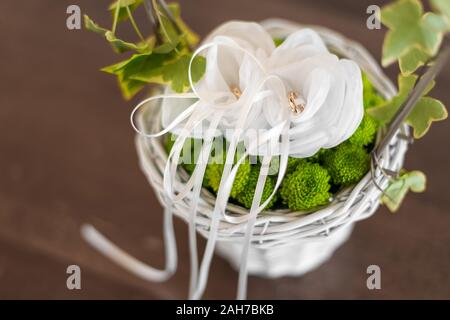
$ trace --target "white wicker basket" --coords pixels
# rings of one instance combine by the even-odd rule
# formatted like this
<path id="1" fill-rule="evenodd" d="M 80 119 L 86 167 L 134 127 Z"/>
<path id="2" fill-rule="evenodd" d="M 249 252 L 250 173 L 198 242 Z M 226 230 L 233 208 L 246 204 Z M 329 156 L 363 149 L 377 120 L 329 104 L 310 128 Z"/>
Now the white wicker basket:
<path id="1" fill-rule="evenodd" d="M 330 257 L 335 250 L 349 237 L 354 222 L 370 217 L 376 210 L 380 203 L 381 191 L 375 184 L 369 172 L 358 184 L 339 193 L 328 206 L 314 212 L 290 212 L 286 210 L 278 210 L 263 212 L 257 217 L 249 253 L 248 273 L 269 277 L 277 277 L 289 275 L 299 275 L 314 269 Z M 323 27 L 307 26 L 317 31 L 331 51 L 353 60 L 367 73 L 368 77 L 380 93 L 387 98 L 393 97 L 397 91 L 388 78 L 384 75 L 376 62 L 361 45 Z M 162 139 L 149 139 L 137 134 L 136 141 L 141 166 L 164 207 L 163 174 L 167 158 Z M 233 224 L 221 219 L 219 227 L 216 252 L 229 261 L 235 268 L 239 268 L 242 250 L 242 245 L 246 229 L 246 223 Z M 380 157 L 379 165 L 383 168 L 395 171 L 401 170 L 408 145 L 407 141 L 396 136 Z M 196 218 L 196 229 L 202 236 L 208 237 L 215 197 L 207 190 L 203 188 Z M 267 20 L 261 24 L 275 37 L 283 37 L 295 30 L 304 26 L 280 20 Z M 140 126 L 143 132 L 156 132 L 161 129 L 161 116 L 155 113 L 154 105 L 150 114 L 144 107 L 138 116 Z M 182 201 L 174 204 L 174 214 L 187 221 L 191 200 L 189 196 Z M 229 214 L 242 215 L 248 214 L 248 210 L 230 203 L 227 207 Z M 383 188 L 387 187 L 388 181 L 377 168 L 374 176 L 376 183 Z M 176 191 L 181 189 L 188 176 L 180 169 L 177 183 L 174 187 Z M 404 125 L 400 130 L 405 135 L 409 134 L 408 126 Z"/>

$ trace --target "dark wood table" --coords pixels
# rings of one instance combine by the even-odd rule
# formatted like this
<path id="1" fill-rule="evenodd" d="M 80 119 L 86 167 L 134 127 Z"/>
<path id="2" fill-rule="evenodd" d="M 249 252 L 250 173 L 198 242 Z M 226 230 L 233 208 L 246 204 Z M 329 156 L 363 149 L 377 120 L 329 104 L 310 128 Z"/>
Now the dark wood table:
<path id="1" fill-rule="evenodd" d="M 155 266 L 163 266 L 164 256 L 161 233 L 162 209 L 139 169 L 133 141 L 134 135 L 128 120 L 131 109 L 138 98 L 131 102 L 123 101 L 113 78 L 97 70 L 118 60 L 99 36 L 83 31 L 70 31 L 65 27 L 66 7 L 76 2 L 82 10 L 103 24 L 110 23 L 109 14 L 104 10 L 110 1 L 66 0 L 17 1 L 4 0 L 0 2 L 0 28 L 2 35 L 0 50 L 1 77 L 0 82 L 0 279 L 0 298 L 75 298 L 138 298 L 151 299 L 186 298 L 189 270 L 186 226 L 180 221 L 176 221 L 180 265 L 177 274 L 166 283 L 147 283 L 129 274 L 93 250 L 80 237 L 80 226 L 86 222 L 92 223 L 119 245 L 141 259 Z M 423 170 L 428 176 L 428 191 L 423 194 L 410 194 L 399 213 L 392 214 L 382 207 L 373 218 L 357 224 L 350 240 L 338 250 L 331 260 L 316 270 L 302 277 L 271 280 L 250 277 L 248 298 L 274 299 L 385 298 L 450 298 L 450 213 L 449 178 L 450 154 L 448 141 L 450 126 L 448 122 L 436 124 L 427 136 L 414 144 L 408 155 L 406 168 Z M 379 59 L 384 31 L 366 29 L 366 7 L 374 1 L 329 0 L 295 1 L 229 0 L 225 1 L 183 0 L 182 5 L 184 19 L 203 36 L 212 28 L 229 19 L 261 20 L 270 17 L 283 17 L 304 23 L 321 24 L 348 35 L 364 44 Z M 205 298 L 234 298 L 238 274 L 221 258 L 215 257 Z M 80 264 L 82 272 L 82 291 L 69 291 L 66 287 L 66 266 Z M 380 265 L 382 272 L 382 289 L 370 291 L 366 286 L 366 267 L 372 264 Z M 450 66 L 439 78 L 434 95 L 450 105 Z M 391 78 L 395 75 L 395 68 L 388 68 Z M 124 37 L 131 35 L 131 30 L 125 28 Z M 140 14 L 137 22 L 144 23 L 144 16 Z"/>

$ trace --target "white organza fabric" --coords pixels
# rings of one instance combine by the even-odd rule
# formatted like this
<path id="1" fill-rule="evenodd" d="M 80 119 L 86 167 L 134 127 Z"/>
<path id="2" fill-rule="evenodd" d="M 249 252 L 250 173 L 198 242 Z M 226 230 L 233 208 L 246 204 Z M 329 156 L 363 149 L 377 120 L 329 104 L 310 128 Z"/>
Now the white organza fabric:
<path id="1" fill-rule="evenodd" d="M 329 52 L 318 34 L 309 28 L 299 30 L 289 35 L 279 47 L 275 47 L 272 37 L 258 23 L 231 21 L 217 28 L 205 41 L 207 45 L 203 47 L 207 63 L 205 75 L 195 86 L 196 93 L 202 98 L 198 106 L 199 109 L 227 106 L 219 123 L 216 134 L 223 135 L 229 139 L 241 115 L 239 111 L 252 98 L 252 107 L 242 128 L 243 134 L 240 139 L 247 140 L 256 138 L 286 120 L 289 124 L 289 155 L 295 157 L 309 157 L 322 148 L 332 148 L 349 138 L 357 128 L 361 121 L 364 113 L 363 105 L 361 71 L 356 63 L 347 59 L 341 59 Z M 164 101 L 163 110 L 163 127 L 167 127 L 191 102 L 169 100 Z M 304 111 L 298 114 L 290 111 L 288 97 L 290 92 L 295 92 L 297 96 L 296 103 L 305 105 Z M 263 144 L 251 152 L 257 155 L 280 154 L 279 146 L 272 143 L 270 153 L 267 149 L 267 145 Z M 259 92 L 255 93 L 256 87 L 269 75 L 276 75 L 281 81 L 266 81 Z M 243 93 L 239 99 L 233 95 L 230 88 L 236 87 Z M 203 128 L 218 114 L 212 113 L 204 122 Z M 178 134 L 184 123 L 171 131 Z M 202 134 L 199 129 L 193 136 L 201 139 Z"/>

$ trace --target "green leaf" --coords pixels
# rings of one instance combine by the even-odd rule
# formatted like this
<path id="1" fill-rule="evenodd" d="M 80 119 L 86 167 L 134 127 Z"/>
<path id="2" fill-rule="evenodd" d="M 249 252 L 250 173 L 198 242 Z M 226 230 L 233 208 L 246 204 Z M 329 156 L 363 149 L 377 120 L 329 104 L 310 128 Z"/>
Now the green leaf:
<path id="1" fill-rule="evenodd" d="M 406 122 L 414 128 L 414 137 L 417 139 L 422 137 L 426 134 L 430 127 L 432 122 L 446 119 L 448 115 L 445 106 L 439 100 L 429 97 L 422 97 L 418 102 L 408 117 Z"/>
<path id="2" fill-rule="evenodd" d="M 145 41 L 136 44 L 134 43 L 127 42 L 116 37 L 113 32 L 107 29 L 101 27 L 86 15 L 84 15 L 84 20 L 86 29 L 102 35 L 103 35 L 110 44 L 115 52 L 120 53 L 131 51 L 135 51 L 141 53 L 150 52 L 155 42 L 155 38 L 151 37 Z"/>
<path id="3" fill-rule="evenodd" d="M 173 42 L 166 42 L 153 49 L 153 52 L 161 54 L 169 53 L 175 49 L 179 43 L 180 41 L 180 37 L 177 36 L 174 40 L 173 38 Z"/>
<path id="4" fill-rule="evenodd" d="M 134 77 L 136 77 L 149 72 L 157 72 L 162 67 L 169 61 L 173 59 L 173 54 L 149 54 L 147 55 L 140 55 L 124 68 L 123 72 L 125 73 L 127 77 L 132 78 L 136 80 L 141 80 Z"/>
<path id="5" fill-rule="evenodd" d="M 125 98 L 129 99 L 133 96 L 148 83 L 169 84 L 175 92 L 181 92 L 189 88 L 188 68 L 191 57 L 189 45 L 198 43 L 198 36 L 193 33 L 181 19 L 179 4 L 172 4 L 168 5 L 173 21 L 169 18 L 162 8 L 154 1 L 155 9 L 154 13 L 159 23 L 158 33 L 162 36 L 162 43 L 155 47 L 155 36 L 137 43 L 127 42 L 116 37 L 114 31 L 118 21 L 129 18 L 138 36 L 143 40 L 143 37 L 130 13 L 142 4 L 142 0 L 117 0 L 112 3 L 109 8 L 113 13 L 114 20 L 113 25 L 113 31 L 103 28 L 94 23 L 89 17 L 85 16 L 85 22 L 87 29 L 103 35 L 117 53 L 122 53 L 128 51 L 134 51 L 138 54 L 133 54 L 130 58 L 110 66 L 104 67 L 102 71 L 116 75 L 122 92 Z M 192 64 L 192 80 L 197 82 L 204 73 L 206 63 L 204 57 L 197 57 Z"/>
<path id="6" fill-rule="evenodd" d="M 92 20 L 89 16 L 85 14 L 84 17 L 84 24 L 86 29 L 102 35 L 106 35 L 104 34 L 110 30 L 108 30 L 106 29 L 101 27 Z"/>
<path id="7" fill-rule="evenodd" d="M 383 204 L 387 206 L 391 212 L 396 212 L 399 208 L 404 198 L 409 190 L 418 193 L 425 191 L 426 185 L 426 177 L 423 172 L 418 171 L 404 172 L 399 178 L 391 182 L 387 189 L 384 192 L 384 194 L 381 199 Z"/>
<path id="8" fill-rule="evenodd" d="M 116 75 L 119 82 L 119 86 L 125 99 L 130 99 L 141 89 L 146 85 L 146 82 L 131 78 L 132 76 L 148 70 L 155 69 L 162 66 L 165 60 L 165 56 L 148 53 L 145 54 L 136 54 L 126 60 L 104 68 L 103 67 L 102 71 Z"/>
<path id="9" fill-rule="evenodd" d="M 442 13 L 446 18 L 450 20 L 450 1 L 446 0 L 431 0 L 431 6 L 436 10 Z"/>
<path id="10" fill-rule="evenodd" d="M 106 40 L 110 43 L 116 53 L 122 53 L 130 51 L 135 51 L 139 53 L 149 52 L 154 44 L 155 40 L 154 41 L 154 37 L 149 38 L 149 40 L 145 42 L 141 42 L 136 44 L 134 43 L 127 42 L 117 38 L 111 31 L 106 31 L 105 36 Z"/>
<path id="11" fill-rule="evenodd" d="M 423 16 L 424 23 L 427 27 L 438 32 L 445 32 L 450 31 L 450 20 L 444 16 L 443 15 L 439 15 L 432 13 L 428 13 Z"/>
<path id="12" fill-rule="evenodd" d="M 419 68 L 419 67 L 424 65 L 429 58 L 429 55 L 420 48 L 418 47 L 412 47 L 412 48 L 408 50 L 406 54 L 402 56 L 399 60 L 399 66 L 402 74 L 408 75 L 412 73 Z"/>
<path id="13" fill-rule="evenodd" d="M 143 0 L 120 0 L 120 3 L 118 17 L 118 21 L 121 22 L 125 21 L 129 18 L 128 13 L 126 9 L 126 7 L 130 7 L 129 8 L 132 13 L 135 10 L 142 4 Z M 119 4 L 119 0 L 117 0 L 110 4 L 108 10 L 112 12 L 111 13 L 113 18 L 114 18 L 115 12 L 116 9 Z"/>
<path id="14" fill-rule="evenodd" d="M 137 92 L 143 88 L 146 83 L 139 81 L 131 79 L 129 77 L 130 72 L 133 72 L 133 69 L 137 68 L 146 55 L 145 53 L 140 55 L 134 55 L 128 59 L 113 65 L 102 68 L 101 71 L 116 75 L 118 80 L 119 86 L 124 97 L 124 98 L 128 100 L 132 98 Z"/>
<path id="15" fill-rule="evenodd" d="M 435 14 L 431 13 L 423 14 L 423 8 L 420 0 L 399 0 L 384 7 L 381 12 L 381 22 L 390 29 L 387 33 L 383 44 L 382 63 L 386 67 L 395 61 L 410 53 L 411 48 L 416 48 L 426 54 L 427 58 L 436 54 L 441 43 L 443 35 L 442 32 L 438 32 L 427 23 L 428 18 L 424 18 L 425 16 L 429 17 L 433 17 L 433 20 L 437 19 Z M 416 61 L 412 65 L 417 65 L 421 64 Z M 414 55 L 415 59 L 423 56 Z"/>
<path id="16" fill-rule="evenodd" d="M 427 89 L 422 97 L 414 107 L 405 122 L 413 128 L 414 136 L 417 139 L 422 137 L 428 130 L 432 122 L 447 119 L 447 111 L 441 102 L 433 98 L 424 96 L 431 90 L 435 83 L 432 83 Z M 388 124 L 392 119 L 413 88 L 418 77 L 415 75 L 404 76 L 400 75 L 398 79 L 399 87 L 399 92 L 397 96 L 381 105 L 367 110 L 368 113 L 383 125 Z"/>
<path id="17" fill-rule="evenodd" d="M 165 62 L 173 56 L 169 56 L 160 54 L 145 53 L 143 54 L 136 54 L 126 60 L 110 66 L 104 67 L 101 71 L 117 75 L 120 87 L 125 98 L 129 99 L 141 89 L 148 81 L 142 81 L 138 79 L 134 79 L 133 77 L 144 73 L 157 70 L 164 65 Z"/>
<path id="18" fill-rule="evenodd" d="M 189 72 L 189 63 L 191 59 L 191 54 L 185 55 L 173 63 L 165 66 L 163 73 L 163 79 L 171 81 L 171 85 L 172 89 L 176 92 L 182 92 L 189 88 L 190 86 L 188 74 Z M 197 82 L 201 78 L 205 71 L 206 63 L 206 58 L 198 56 L 193 60 L 191 69 L 193 82 Z"/>
<path id="19" fill-rule="evenodd" d="M 176 92 L 182 92 L 189 88 L 189 80 L 188 73 L 189 63 L 191 58 L 191 54 L 186 54 L 158 68 L 148 69 L 130 77 L 133 79 L 150 83 L 171 84 L 171 88 Z M 204 73 L 206 65 L 206 59 L 198 55 L 192 63 L 192 80 L 195 82 L 199 80 Z"/>
<path id="20" fill-rule="evenodd" d="M 129 99 L 141 89 L 145 84 L 150 83 L 163 84 L 165 85 L 170 84 L 172 88 L 175 92 L 182 92 L 189 88 L 188 70 L 191 54 L 185 54 L 180 57 L 172 51 L 167 53 L 161 54 L 153 52 L 152 53 L 136 54 L 128 59 L 110 66 L 104 67 L 101 71 L 116 75 L 118 79 L 122 92 L 125 98 Z M 205 72 L 206 62 L 205 58 L 200 56 L 193 60 L 191 71 L 192 71 L 192 78 L 194 82 L 198 81 Z"/>
<path id="21" fill-rule="evenodd" d="M 118 77 L 119 86 L 121 90 L 123 97 L 127 100 L 131 99 L 134 95 L 142 89 L 146 84 L 147 83 L 131 79 L 124 79 L 124 78 L 123 74 L 119 74 Z"/>

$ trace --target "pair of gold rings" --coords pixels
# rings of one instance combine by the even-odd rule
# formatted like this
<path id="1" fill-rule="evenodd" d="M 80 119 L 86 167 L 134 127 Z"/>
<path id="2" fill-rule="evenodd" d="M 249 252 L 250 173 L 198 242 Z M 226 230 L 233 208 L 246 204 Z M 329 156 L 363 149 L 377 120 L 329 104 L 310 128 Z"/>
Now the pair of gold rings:
<path id="1" fill-rule="evenodd" d="M 298 115 L 304 111 L 305 107 L 303 103 L 297 104 L 295 100 L 298 98 L 297 92 L 291 91 L 288 95 L 289 107 L 292 112 Z M 236 98 L 237 99 L 239 99 L 242 94 L 240 90 L 237 86 L 231 86 L 230 89 L 233 94 Z"/>

